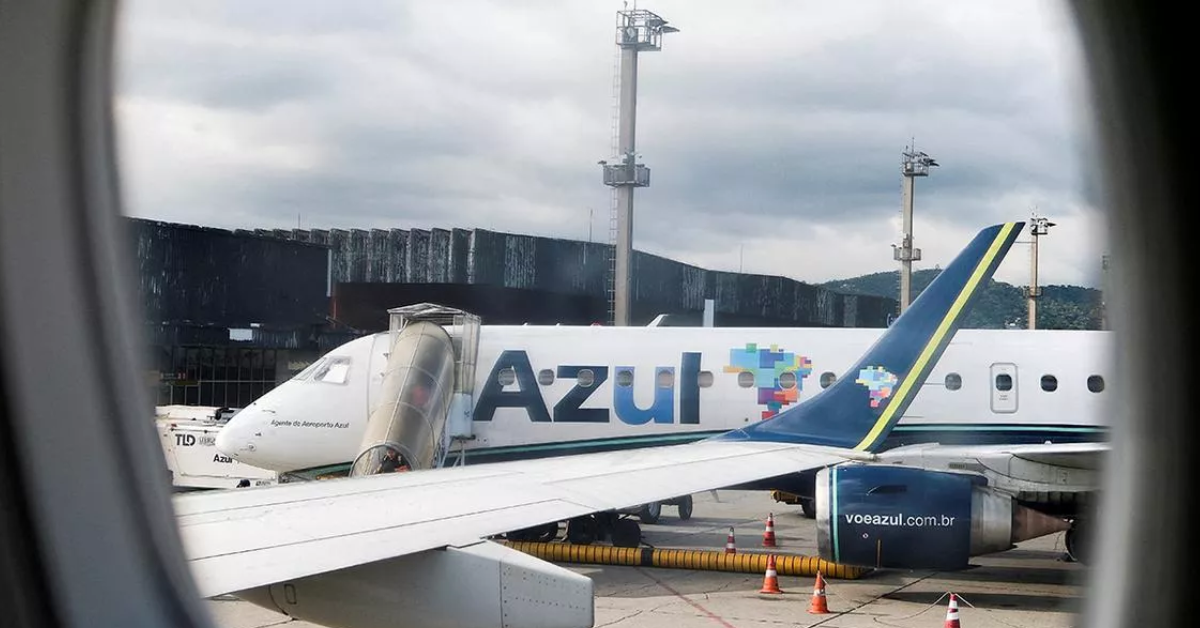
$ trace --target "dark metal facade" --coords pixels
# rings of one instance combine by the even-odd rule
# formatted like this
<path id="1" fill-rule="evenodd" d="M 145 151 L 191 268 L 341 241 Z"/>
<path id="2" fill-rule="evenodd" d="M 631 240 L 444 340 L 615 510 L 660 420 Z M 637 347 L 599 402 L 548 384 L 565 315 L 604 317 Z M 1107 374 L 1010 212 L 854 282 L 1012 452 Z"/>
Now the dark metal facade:
<path id="1" fill-rule="evenodd" d="M 458 284 L 504 288 L 598 300 L 605 309 L 587 312 L 580 317 L 589 321 L 605 321 L 609 245 L 497 232 L 478 229 L 346 230 L 239 230 L 244 235 L 326 244 L 332 249 L 332 284 L 418 284 L 431 285 Z M 716 299 L 717 325 L 884 327 L 896 308 L 895 299 L 849 295 L 782 277 L 712 271 L 637 251 L 633 258 L 633 324 L 644 324 L 660 313 L 686 314 L 703 311 L 705 298 Z M 530 316 L 515 310 L 509 318 L 533 323 Z M 341 298 L 342 313 L 355 306 Z M 368 291 L 360 287 L 352 291 L 364 299 Z M 380 288 L 380 295 L 397 292 Z"/>
<path id="2" fill-rule="evenodd" d="M 190 322 L 231 327 L 246 327 L 253 323 L 286 326 L 321 323 L 328 310 L 327 266 L 329 254 L 325 247 L 264 237 L 249 237 L 224 230 L 133 219 L 128 220 L 129 235 L 135 254 L 137 294 L 146 320 L 156 322 Z"/>

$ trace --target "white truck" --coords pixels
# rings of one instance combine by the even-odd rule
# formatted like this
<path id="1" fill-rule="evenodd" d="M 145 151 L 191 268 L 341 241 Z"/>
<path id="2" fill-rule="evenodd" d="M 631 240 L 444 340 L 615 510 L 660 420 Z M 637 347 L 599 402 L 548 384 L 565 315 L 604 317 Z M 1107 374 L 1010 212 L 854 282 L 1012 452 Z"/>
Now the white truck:
<path id="1" fill-rule="evenodd" d="M 225 408 L 200 406 L 169 405 L 155 407 L 155 422 L 175 490 L 223 489 L 274 484 L 280 480 L 277 473 L 241 463 L 219 453 L 215 446 L 216 435 L 221 428 L 237 411 Z"/>

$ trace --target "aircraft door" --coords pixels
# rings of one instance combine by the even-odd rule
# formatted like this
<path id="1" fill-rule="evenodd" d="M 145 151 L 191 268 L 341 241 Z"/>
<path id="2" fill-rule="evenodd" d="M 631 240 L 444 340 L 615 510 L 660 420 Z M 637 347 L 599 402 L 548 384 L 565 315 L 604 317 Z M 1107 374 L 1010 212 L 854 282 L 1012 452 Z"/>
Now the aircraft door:
<path id="1" fill-rule="evenodd" d="M 1017 368 L 1015 364 L 1007 363 L 996 363 L 991 366 L 990 371 L 991 408 L 994 413 L 1013 413 L 1017 411 L 1018 401 Z"/>

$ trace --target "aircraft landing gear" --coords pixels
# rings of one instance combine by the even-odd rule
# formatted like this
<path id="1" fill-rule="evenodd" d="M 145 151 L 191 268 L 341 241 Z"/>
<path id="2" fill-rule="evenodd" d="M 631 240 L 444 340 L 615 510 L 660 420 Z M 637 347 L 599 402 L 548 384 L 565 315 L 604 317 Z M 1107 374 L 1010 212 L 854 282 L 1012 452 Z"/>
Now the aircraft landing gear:
<path id="1" fill-rule="evenodd" d="M 800 503 L 804 517 L 810 519 L 816 519 L 816 511 L 815 500 L 811 498 L 801 498 Z"/>
<path id="2" fill-rule="evenodd" d="M 658 522 L 661 516 L 662 503 L 658 502 L 651 503 L 642 505 L 638 513 L 638 517 L 640 521 L 649 524 L 654 524 Z"/>
<path id="3" fill-rule="evenodd" d="M 558 534 L 558 522 L 547 524 L 506 533 L 505 538 L 512 541 L 541 542 L 549 542 L 554 540 Z"/>
<path id="4" fill-rule="evenodd" d="M 597 541 L 609 539 L 615 547 L 625 547 L 634 548 L 639 546 L 641 541 L 641 529 L 637 521 L 610 512 L 574 518 L 568 522 L 566 536 L 569 543 L 580 545 L 589 545 Z"/>
<path id="5" fill-rule="evenodd" d="M 691 495 L 685 495 L 677 501 L 678 515 L 681 520 L 687 520 L 691 518 L 693 510 L 693 500 Z"/>
<path id="6" fill-rule="evenodd" d="M 611 536 L 612 543 L 614 547 L 636 548 L 640 545 L 641 539 L 641 533 L 640 526 L 637 522 L 627 518 L 622 518 L 614 521 Z"/>
<path id="7" fill-rule="evenodd" d="M 1089 532 L 1089 526 L 1077 519 L 1072 522 L 1071 527 L 1065 532 L 1065 543 L 1068 556 L 1074 561 L 1083 564 L 1087 564 L 1090 558 L 1088 554 Z"/>
<path id="8" fill-rule="evenodd" d="M 590 515 L 575 518 L 568 521 L 566 536 L 568 542 L 578 545 L 589 545 L 599 539 L 599 526 L 595 517 Z"/>

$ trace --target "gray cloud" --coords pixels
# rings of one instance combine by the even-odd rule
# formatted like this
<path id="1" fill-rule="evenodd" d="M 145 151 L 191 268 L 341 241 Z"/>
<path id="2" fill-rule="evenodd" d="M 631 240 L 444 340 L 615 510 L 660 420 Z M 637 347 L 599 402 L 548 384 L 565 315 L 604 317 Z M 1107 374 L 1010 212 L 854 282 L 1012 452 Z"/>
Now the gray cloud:
<path id="1" fill-rule="evenodd" d="M 726 4 L 665 0 L 652 7 L 683 30 L 668 36 L 662 51 L 642 55 L 638 147 L 653 172 L 653 186 L 637 192 L 636 245 L 644 250 L 709 267 L 786 275 L 812 281 L 892 268 L 890 244 L 898 239 L 899 153 L 911 136 L 943 165 L 917 184 L 917 237 L 928 265 L 947 262 L 973 230 L 992 222 L 1025 217 L 1035 204 L 1062 224 L 1059 248 L 1046 250 L 1041 275 L 1049 282 L 1090 282 L 1103 245 L 1103 216 L 1088 189 L 1086 118 L 1071 25 L 1036 0 L 991 6 L 943 2 L 875 2 L 816 6 L 764 1 L 734 11 Z M 594 239 L 607 238 L 609 191 L 600 184 L 597 160 L 611 156 L 614 3 L 487 2 L 330 6 L 313 2 L 263 3 L 210 2 L 192 6 L 140 1 L 126 4 L 119 117 L 129 214 L 227 227 L 310 227 L 477 227 L 577 238 L 587 238 L 589 208 Z M 1006 262 L 1007 280 L 1023 281 L 1021 266 Z"/>

